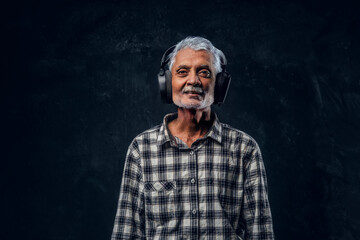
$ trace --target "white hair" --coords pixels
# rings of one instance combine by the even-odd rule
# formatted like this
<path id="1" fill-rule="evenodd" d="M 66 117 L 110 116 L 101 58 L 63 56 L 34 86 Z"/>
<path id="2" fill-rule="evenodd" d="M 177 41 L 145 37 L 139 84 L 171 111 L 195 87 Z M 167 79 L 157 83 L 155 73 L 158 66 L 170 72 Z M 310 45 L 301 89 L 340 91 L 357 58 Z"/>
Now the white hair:
<path id="1" fill-rule="evenodd" d="M 221 62 L 221 58 L 225 59 L 225 57 L 222 51 L 218 49 L 208 40 L 202 37 L 193 37 L 189 36 L 184 39 L 178 43 L 176 44 L 175 48 L 169 56 L 169 69 L 171 70 L 172 67 L 175 61 L 175 58 L 178 52 L 183 49 L 188 48 L 192 49 L 196 51 L 200 50 L 204 50 L 212 54 L 213 58 L 213 64 L 216 71 L 216 73 L 218 73 L 222 71 Z"/>

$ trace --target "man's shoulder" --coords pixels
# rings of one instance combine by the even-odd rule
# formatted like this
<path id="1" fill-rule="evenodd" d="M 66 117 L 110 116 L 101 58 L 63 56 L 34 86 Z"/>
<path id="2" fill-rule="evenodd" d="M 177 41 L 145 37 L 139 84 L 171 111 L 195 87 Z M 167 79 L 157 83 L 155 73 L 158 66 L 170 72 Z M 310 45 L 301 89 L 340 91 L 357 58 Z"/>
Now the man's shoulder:
<path id="1" fill-rule="evenodd" d="M 219 123 L 221 124 L 222 132 L 222 137 L 226 139 L 232 139 L 236 141 L 246 142 L 248 144 L 257 146 L 258 145 L 255 139 L 247 133 L 232 126 L 228 124 L 224 123 Z"/>
<path id="2" fill-rule="evenodd" d="M 156 140 L 160 130 L 162 126 L 162 124 L 159 124 L 146 130 L 137 135 L 134 139 L 134 141 L 138 141 L 149 140 L 151 139 Z"/>

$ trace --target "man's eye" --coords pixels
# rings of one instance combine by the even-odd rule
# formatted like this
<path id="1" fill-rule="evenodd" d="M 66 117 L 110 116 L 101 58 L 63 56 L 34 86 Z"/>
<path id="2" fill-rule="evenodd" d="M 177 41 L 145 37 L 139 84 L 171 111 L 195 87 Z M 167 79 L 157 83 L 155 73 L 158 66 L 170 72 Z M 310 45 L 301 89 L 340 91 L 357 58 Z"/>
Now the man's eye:
<path id="1" fill-rule="evenodd" d="M 187 73 L 187 71 L 183 70 L 178 70 L 177 73 L 182 76 L 186 75 Z"/>
<path id="2" fill-rule="evenodd" d="M 211 72 L 207 70 L 201 70 L 198 74 L 200 77 L 209 78 L 211 77 Z"/>

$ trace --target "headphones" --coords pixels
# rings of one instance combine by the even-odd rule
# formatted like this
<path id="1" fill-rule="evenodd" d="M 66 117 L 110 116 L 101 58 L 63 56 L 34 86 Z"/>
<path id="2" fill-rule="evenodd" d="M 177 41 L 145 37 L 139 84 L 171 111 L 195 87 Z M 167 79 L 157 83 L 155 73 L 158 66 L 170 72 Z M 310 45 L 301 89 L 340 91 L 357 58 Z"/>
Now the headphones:
<path id="1" fill-rule="evenodd" d="M 167 50 L 163 55 L 161 61 L 161 66 L 158 74 L 158 78 L 161 97 L 162 101 L 169 104 L 173 103 L 172 98 L 172 77 L 171 72 L 168 67 L 169 60 L 169 55 L 172 53 L 176 46 L 174 45 Z M 221 105 L 224 101 L 226 97 L 228 89 L 230 84 L 231 78 L 230 74 L 226 71 L 226 67 L 227 61 L 224 55 L 220 57 L 222 72 L 217 73 L 215 82 L 214 93 L 214 104 Z"/>

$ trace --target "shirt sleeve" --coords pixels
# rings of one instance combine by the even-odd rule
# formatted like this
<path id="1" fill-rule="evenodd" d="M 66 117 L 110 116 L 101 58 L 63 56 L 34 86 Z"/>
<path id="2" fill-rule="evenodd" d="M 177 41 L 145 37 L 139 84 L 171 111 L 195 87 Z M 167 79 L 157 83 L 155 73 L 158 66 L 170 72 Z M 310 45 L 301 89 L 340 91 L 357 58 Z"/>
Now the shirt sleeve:
<path id="1" fill-rule="evenodd" d="M 256 142 L 253 147 L 252 145 L 249 152 L 246 157 L 248 158 L 245 166 L 244 193 L 242 212 L 242 217 L 245 224 L 245 240 L 273 240 L 274 236 L 272 223 L 272 219 L 268 197 L 266 173 L 260 150 Z"/>
<path id="2" fill-rule="evenodd" d="M 111 240 L 128 239 L 145 239 L 145 227 L 144 204 L 144 186 L 140 161 L 140 155 L 135 141 L 130 146 L 128 150 L 125 162 L 121 185 L 117 211 Z"/>

